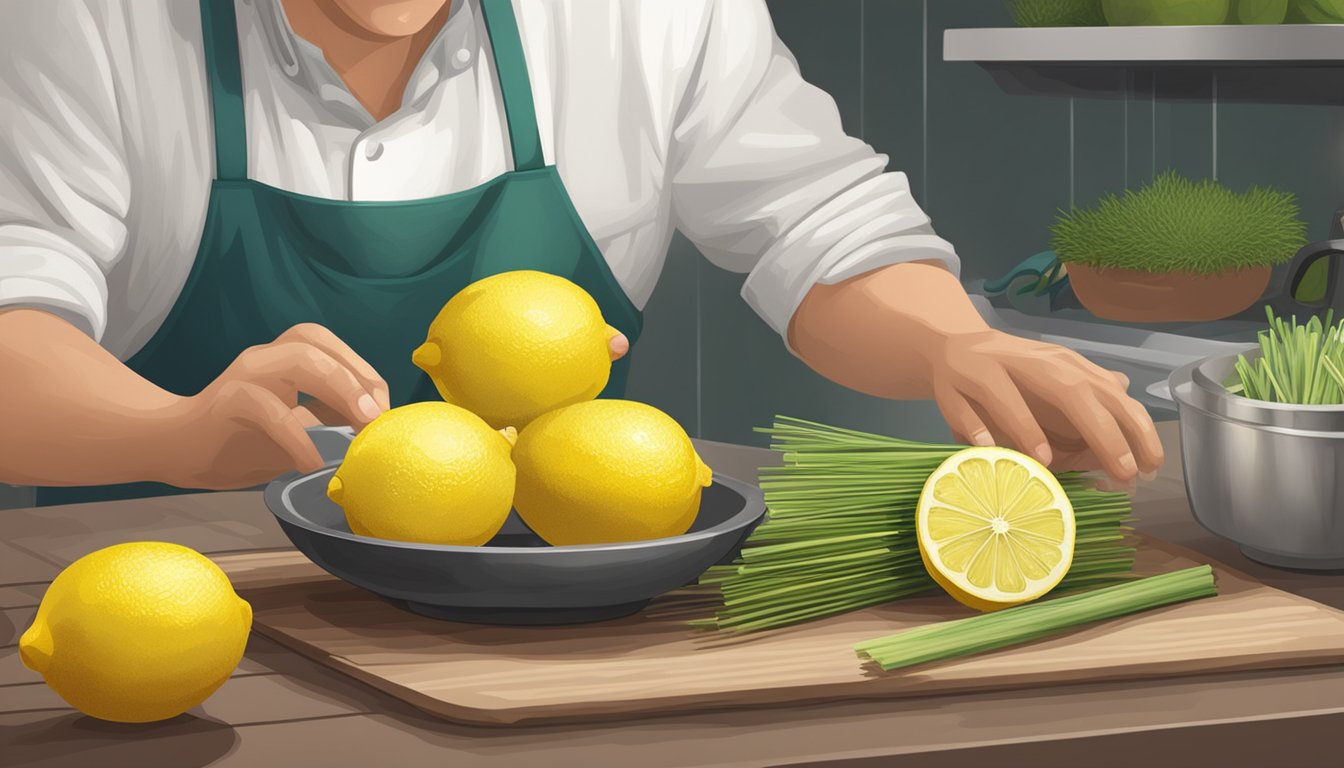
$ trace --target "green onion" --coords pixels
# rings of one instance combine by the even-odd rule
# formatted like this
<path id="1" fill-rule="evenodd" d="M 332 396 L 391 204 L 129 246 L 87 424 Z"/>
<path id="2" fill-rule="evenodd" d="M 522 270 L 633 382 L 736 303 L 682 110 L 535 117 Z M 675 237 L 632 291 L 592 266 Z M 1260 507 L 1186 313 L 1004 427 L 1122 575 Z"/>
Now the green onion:
<path id="1" fill-rule="evenodd" d="M 1258 334 L 1261 356 L 1253 362 L 1240 354 L 1234 367 L 1235 377 L 1226 385 L 1229 392 L 1253 399 L 1290 404 L 1319 405 L 1344 405 L 1344 319 L 1337 325 L 1333 325 L 1333 309 L 1327 312 L 1324 321 L 1315 315 L 1304 324 L 1299 324 L 1295 315 L 1287 321 L 1275 316 L 1271 308 L 1265 307 L 1270 328 Z"/>
<path id="2" fill-rule="evenodd" d="M 854 649 L 860 657 L 874 661 L 886 671 L 933 661 L 979 653 L 1038 639 L 1089 623 L 1147 610 L 1174 603 L 1217 595 L 1211 566 L 1203 565 L 1088 592 L 1014 607 L 968 618 L 925 625 L 889 636 L 857 644 Z"/>
<path id="3" fill-rule="evenodd" d="M 783 453 L 784 466 L 763 468 L 760 475 L 770 517 L 753 532 L 734 563 L 710 568 L 690 592 L 708 601 L 715 615 L 692 622 L 696 627 L 741 632 L 770 629 L 877 605 L 939 589 L 923 566 L 914 525 L 915 509 L 925 481 L 942 462 L 965 446 L 924 444 L 780 416 L 768 430 L 773 448 Z M 1125 539 L 1131 504 L 1125 494 L 1096 491 L 1077 474 L 1060 475 L 1060 480 L 1075 510 L 1076 542 L 1072 567 L 1057 589 L 1064 591 L 1108 585 L 1131 578 L 1134 550 Z"/>

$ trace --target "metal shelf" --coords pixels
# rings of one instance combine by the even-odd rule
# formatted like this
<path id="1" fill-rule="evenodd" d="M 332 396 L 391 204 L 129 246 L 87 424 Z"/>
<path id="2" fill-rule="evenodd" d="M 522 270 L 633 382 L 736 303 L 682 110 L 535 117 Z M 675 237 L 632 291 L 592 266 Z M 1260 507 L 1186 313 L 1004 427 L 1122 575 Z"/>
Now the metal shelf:
<path id="1" fill-rule="evenodd" d="M 944 61 L 973 62 L 987 70 L 1007 93 L 1116 98 L 1127 95 L 1134 73 L 1155 73 L 1159 78 L 1159 99 L 1207 99 L 1211 76 L 1217 76 L 1219 100 L 1273 103 L 1344 105 L 1344 25 L 1297 25 L 1154 27 L 1006 28 L 950 29 L 944 32 Z"/>

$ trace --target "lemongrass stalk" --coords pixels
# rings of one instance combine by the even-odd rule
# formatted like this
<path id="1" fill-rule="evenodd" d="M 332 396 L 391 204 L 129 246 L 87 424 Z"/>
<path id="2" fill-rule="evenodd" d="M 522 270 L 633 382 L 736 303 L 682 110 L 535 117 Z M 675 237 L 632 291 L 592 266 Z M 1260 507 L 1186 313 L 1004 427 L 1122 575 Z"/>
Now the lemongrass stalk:
<path id="1" fill-rule="evenodd" d="M 1086 624 L 1189 600 L 1212 596 L 1218 593 L 1211 569 L 1207 564 L 1089 592 L 1015 607 L 963 619 L 926 625 L 889 636 L 857 644 L 854 649 L 860 657 L 874 661 L 885 671 L 998 649 L 1042 638 Z"/>
<path id="2" fill-rule="evenodd" d="M 734 564 L 712 567 L 701 579 L 698 589 L 710 594 L 719 607 L 714 618 L 695 622 L 696 626 L 744 632 L 783 626 L 938 590 L 924 568 L 914 531 L 915 508 L 926 478 L 948 457 L 964 447 L 914 443 L 780 416 L 769 430 L 771 445 L 784 454 L 784 466 L 763 468 L 761 478 L 771 517 L 756 529 Z M 1062 593 L 1127 579 L 1135 551 L 1124 543 L 1130 506 L 1127 496 L 1094 490 L 1076 475 L 1066 474 L 1059 478 L 1075 509 L 1076 544 L 1073 565 L 1058 588 Z"/>

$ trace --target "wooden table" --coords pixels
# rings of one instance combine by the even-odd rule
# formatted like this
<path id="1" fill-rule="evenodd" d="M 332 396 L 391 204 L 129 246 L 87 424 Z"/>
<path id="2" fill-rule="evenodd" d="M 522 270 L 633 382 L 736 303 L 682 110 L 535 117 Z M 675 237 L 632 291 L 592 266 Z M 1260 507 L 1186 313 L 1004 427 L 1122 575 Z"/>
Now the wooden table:
<path id="1" fill-rule="evenodd" d="M 1075 766 L 1340 765 L 1340 734 L 1344 729 L 1344 667 L 1074 686 L 998 693 L 791 707 L 638 720 L 589 726 L 469 727 L 439 721 L 254 635 L 235 677 L 197 710 L 167 723 L 139 726 L 106 724 L 74 713 L 21 663 L 14 644 L 33 616 L 47 583 L 66 563 L 96 548 L 131 540 L 172 540 L 208 554 L 286 547 L 287 542 L 256 493 L 230 493 L 4 512 L 0 545 L 0 766 L 286 766 L 467 766 L 486 765 L 610 766 L 921 765 Z M 1174 422 L 1160 426 L 1170 460 L 1159 478 L 1141 488 L 1135 503 L 1140 529 L 1229 563 L 1273 585 L 1344 609 L 1344 575 L 1286 572 L 1258 566 L 1196 525 L 1185 503 Z M 704 442 L 705 459 L 723 473 L 748 478 L 770 456 L 756 449 Z"/>

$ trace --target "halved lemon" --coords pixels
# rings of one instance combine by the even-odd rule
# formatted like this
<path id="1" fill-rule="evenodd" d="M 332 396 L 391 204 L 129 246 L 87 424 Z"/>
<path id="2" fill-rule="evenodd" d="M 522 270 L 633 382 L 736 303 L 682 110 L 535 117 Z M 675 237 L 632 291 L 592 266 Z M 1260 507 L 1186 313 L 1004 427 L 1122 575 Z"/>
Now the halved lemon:
<path id="1" fill-rule="evenodd" d="M 991 611 L 1035 600 L 1049 592 L 1061 581 L 1072 563 L 1076 534 L 1073 507 L 1058 480 L 1042 464 L 1016 451 L 999 447 L 974 447 L 960 451 L 944 461 L 927 480 L 922 491 L 916 517 L 917 534 L 922 559 L 931 577 L 959 602 L 982 611 Z"/>

